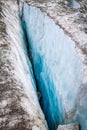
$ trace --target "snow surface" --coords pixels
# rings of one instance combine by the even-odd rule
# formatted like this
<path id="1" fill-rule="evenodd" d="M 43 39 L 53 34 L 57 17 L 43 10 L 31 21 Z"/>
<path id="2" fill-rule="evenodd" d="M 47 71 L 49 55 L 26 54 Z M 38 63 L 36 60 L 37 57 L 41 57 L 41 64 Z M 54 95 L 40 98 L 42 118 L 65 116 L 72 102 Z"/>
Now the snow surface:
<path id="1" fill-rule="evenodd" d="M 66 35 L 61 28 L 56 25 L 55 24 L 45 13 L 43 13 L 38 9 L 34 7 L 28 6 L 25 2 L 24 6 L 23 15 L 23 23 L 26 30 L 29 46 L 30 52 L 31 52 L 33 67 L 34 67 L 34 71 L 38 85 L 38 88 L 42 95 L 41 104 L 43 110 L 45 114 L 50 130 L 54 130 L 57 126 L 59 124 L 72 122 L 77 121 L 79 122 L 82 128 L 82 130 L 86 130 L 87 126 L 87 122 L 86 120 L 87 116 L 86 109 L 85 109 L 87 104 L 83 103 L 87 100 L 85 99 L 84 98 L 82 104 L 80 104 L 81 99 L 78 99 L 78 97 L 82 81 L 82 77 L 81 68 L 82 62 L 77 53 L 75 48 L 75 44 L 71 39 L 71 38 Z"/>

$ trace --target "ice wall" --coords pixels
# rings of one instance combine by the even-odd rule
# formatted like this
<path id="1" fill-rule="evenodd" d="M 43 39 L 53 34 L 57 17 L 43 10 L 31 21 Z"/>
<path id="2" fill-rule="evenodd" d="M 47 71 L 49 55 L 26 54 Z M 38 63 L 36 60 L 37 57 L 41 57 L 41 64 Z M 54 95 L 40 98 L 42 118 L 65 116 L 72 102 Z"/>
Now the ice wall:
<path id="1" fill-rule="evenodd" d="M 46 117 L 50 130 L 54 130 L 56 129 L 58 124 L 62 124 L 72 122 L 78 121 L 80 123 L 82 130 L 86 130 L 87 126 L 87 116 L 86 109 L 87 101 L 85 105 L 84 102 L 86 101 L 85 97 L 82 102 L 78 97 L 79 97 L 80 88 L 82 83 L 82 77 L 81 68 L 82 62 L 79 57 L 77 53 L 75 48 L 75 44 L 71 39 L 71 38 L 67 36 L 59 26 L 55 25 L 55 24 L 47 15 L 43 13 L 38 9 L 34 7 L 28 6 L 25 2 L 23 9 L 23 25 L 26 31 L 26 35 L 28 39 L 29 52 L 31 56 L 33 68 L 34 68 L 34 72 L 38 86 L 38 90 L 40 91 L 42 96 L 40 100 L 41 105 L 44 113 Z"/>
<path id="2" fill-rule="evenodd" d="M 16 0 L 5 0 L 7 1 L 0 0 L 0 130 L 37 130 L 35 129 L 42 130 L 48 130 L 47 125 L 39 104 L 36 92 L 36 89 L 31 64 L 27 53 L 26 44 L 26 40 L 22 29 L 21 22 L 19 16 L 19 10 L 18 5 Z"/>

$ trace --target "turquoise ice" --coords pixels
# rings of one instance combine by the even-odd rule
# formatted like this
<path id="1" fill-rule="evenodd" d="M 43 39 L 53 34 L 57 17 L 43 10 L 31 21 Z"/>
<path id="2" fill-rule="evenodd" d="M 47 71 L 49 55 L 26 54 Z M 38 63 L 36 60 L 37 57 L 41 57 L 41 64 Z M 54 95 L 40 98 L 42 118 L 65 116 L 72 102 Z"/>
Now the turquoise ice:
<path id="1" fill-rule="evenodd" d="M 54 130 L 57 128 L 58 124 L 61 124 L 78 121 L 80 124 L 82 128 L 82 130 L 86 130 L 87 126 L 87 119 L 86 121 L 87 116 L 86 109 L 82 106 L 84 105 L 79 105 L 78 100 L 78 95 L 82 81 L 81 66 L 82 62 L 77 53 L 76 50 L 74 41 L 68 36 L 66 35 L 62 29 L 58 26 L 44 13 L 43 13 L 38 9 L 34 7 L 28 6 L 25 2 L 23 9 L 23 16 L 22 20 L 24 29 L 27 37 L 28 43 L 29 54 L 31 58 L 34 73 L 37 84 L 37 88 L 40 92 L 42 96 L 40 100 L 40 103 L 43 111 L 46 117 L 49 127 L 50 130 Z"/>

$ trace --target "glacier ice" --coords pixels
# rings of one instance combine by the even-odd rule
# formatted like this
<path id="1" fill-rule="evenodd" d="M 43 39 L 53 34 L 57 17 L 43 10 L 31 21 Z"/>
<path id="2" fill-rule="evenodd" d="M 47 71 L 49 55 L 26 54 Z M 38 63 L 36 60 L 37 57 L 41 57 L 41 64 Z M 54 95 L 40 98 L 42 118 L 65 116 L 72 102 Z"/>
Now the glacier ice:
<path id="1" fill-rule="evenodd" d="M 87 126 L 87 112 L 86 108 L 87 102 L 84 104 L 86 100 L 87 99 L 82 99 L 85 101 L 81 101 L 78 97 L 79 97 L 79 93 L 82 82 L 82 75 L 81 70 L 82 62 L 77 53 L 75 48 L 75 44 L 70 37 L 67 36 L 59 26 L 55 25 L 55 23 L 44 13 L 43 13 L 38 9 L 34 7 L 30 6 L 29 6 L 25 3 L 24 2 L 23 11 L 23 16 L 22 20 L 23 26 L 25 30 L 28 41 L 28 47 L 30 56 L 31 54 L 31 59 L 35 77 L 37 84 L 38 89 L 40 92 L 42 96 L 40 100 L 40 103 L 43 111 L 47 120 L 49 127 L 50 130 L 54 130 L 56 129 L 58 124 L 64 124 L 66 123 L 78 121 L 80 123 L 82 130 L 86 130 Z"/>
<path id="2" fill-rule="evenodd" d="M 19 11 L 18 7 L 17 2 L 16 0 L 5 0 L 7 1 L 0 0 L 0 130 L 28 130 L 32 129 L 33 130 L 37 129 L 42 130 L 48 130 L 46 122 L 43 114 L 38 101 L 34 79 L 32 69 L 32 67 L 28 57 L 26 46 L 26 42 L 21 23 L 19 16 Z"/>

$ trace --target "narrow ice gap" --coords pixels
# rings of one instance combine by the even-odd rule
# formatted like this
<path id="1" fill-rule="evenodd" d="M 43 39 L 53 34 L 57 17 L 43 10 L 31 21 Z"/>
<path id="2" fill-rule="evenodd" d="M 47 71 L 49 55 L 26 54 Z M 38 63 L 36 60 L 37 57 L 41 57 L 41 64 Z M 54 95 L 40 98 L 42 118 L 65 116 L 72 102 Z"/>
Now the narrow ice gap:
<path id="1" fill-rule="evenodd" d="M 80 86 L 82 82 L 81 79 L 82 79 L 81 74 L 81 61 L 78 56 L 75 49 L 75 44 L 71 39 L 71 38 L 67 36 L 59 26 L 55 25 L 55 23 L 44 13 L 43 13 L 38 9 L 34 7 L 30 6 L 28 6 L 25 2 L 23 8 L 22 20 L 22 24 L 27 40 L 28 43 L 27 48 L 29 52 L 29 56 L 32 64 L 33 70 L 34 75 L 37 86 L 37 89 L 41 95 L 40 96 L 40 104 L 46 118 L 49 128 L 49 130 L 56 130 L 57 126 L 60 124 L 65 124 L 78 121 L 80 124 L 82 128 L 82 130 L 84 130 L 85 126 L 86 126 L 85 117 L 85 112 L 83 116 L 82 110 L 81 112 L 82 106 L 78 105 L 76 100 L 78 95 L 79 89 Z"/>

